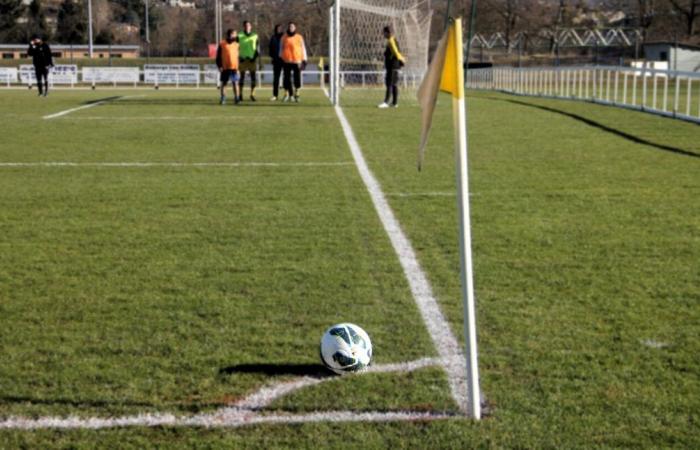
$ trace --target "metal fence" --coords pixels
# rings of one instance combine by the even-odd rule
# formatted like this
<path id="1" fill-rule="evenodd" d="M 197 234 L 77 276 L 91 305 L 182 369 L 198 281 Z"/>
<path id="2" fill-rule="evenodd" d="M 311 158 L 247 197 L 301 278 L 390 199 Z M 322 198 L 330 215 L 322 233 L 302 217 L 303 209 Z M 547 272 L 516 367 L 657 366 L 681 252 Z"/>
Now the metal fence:
<path id="1" fill-rule="evenodd" d="M 492 90 L 522 95 L 581 100 L 639 110 L 700 123 L 700 73 L 653 69 L 645 67 L 589 66 L 578 67 L 547 67 L 527 68 L 497 67 L 481 69 L 472 69 L 467 72 L 466 80 L 467 88 Z"/>
<path id="2" fill-rule="evenodd" d="M 75 65 L 56 65 L 49 74 L 49 86 L 80 87 L 89 87 L 96 88 L 100 86 L 125 87 L 151 87 L 158 88 L 162 86 L 178 88 L 182 87 L 219 86 L 219 71 L 215 65 L 206 65 L 202 67 L 198 65 L 147 65 L 142 67 L 92 67 L 88 66 L 81 68 Z M 365 88 L 383 86 L 385 74 L 383 71 L 344 71 L 339 73 L 341 88 Z M 30 87 L 37 85 L 33 65 L 23 65 L 18 67 L 0 67 L 0 86 L 9 87 L 25 86 Z M 326 86 L 329 78 L 329 71 L 302 71 L 302 84 L 309 86 Z M 406 89 L 416 89 L 422 80 L 422 74 L 401 72 L 399 82 Z M 273 72 L 269 70 L 260 70 L 256 72 L 258 87 L 273 84 Z"/>
<path id="3" fill-rule="evenodd" d="M 206 66 L 202 69 L 197 65 L 156 65 L 140 67 L 84 67 L 80 69 L 74 65 L 57 65 L 50 71 L 48 79 L 50 86 L 75 87 L 90 87 L 94 89 L 100 86 L 123 87 L 150 87 L 157 88 L 166 86 L 180 88 L 218 87 L 220 82 L 219 72 L 216 66 Z M 23 65 L 18 67 L 0 67 L 0 86 L 9 88 L 23 86 L 31 87 L 37 84 L 33 67 L 29 65 Z M 325 86 L 328 73 L 323 71 L 302 71 L 302 83 L 306 85 L 314 85 Z M 271 85 L 273 81 L 273 72 L 269 70 L 260 70 L 256 72 L 257 86 Z"/>

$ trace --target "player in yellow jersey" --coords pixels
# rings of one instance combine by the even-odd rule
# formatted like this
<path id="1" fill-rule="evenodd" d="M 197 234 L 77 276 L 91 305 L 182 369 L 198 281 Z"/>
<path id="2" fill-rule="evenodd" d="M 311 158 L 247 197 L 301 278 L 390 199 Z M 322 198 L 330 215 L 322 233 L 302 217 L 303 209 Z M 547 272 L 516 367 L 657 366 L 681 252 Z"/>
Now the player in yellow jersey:
<path id="1" fill-rule="evenodd" d="M 377 106 L 380 108 L 398 107 L 398 93 L 399 71 L 404 65 L 406 60 L 400 51 L 399 45 L 390 26 L 385 26 L 383 32 L 386 42 L 386 46 L 384 54 L 384 64 L 386 72 L 385 77 L 386 92 L 384 101 Z"/>
<path id="2" fill-rule="evenodd" d="M 240 95 L 239 100 L 242 100 L 243 90 L 245 81 L 246 71 L 250 74 L 251 83 L 250 100 L 256 101 L 255 95 L 256 83 L 257 61 L 259 54 L 258 34 L 253 31 L 251 22 L 247 21 L 243 22 L 244 31 L 238 35 L 239 40 L 240 50 L 239 58 L 240 62 Z"/>

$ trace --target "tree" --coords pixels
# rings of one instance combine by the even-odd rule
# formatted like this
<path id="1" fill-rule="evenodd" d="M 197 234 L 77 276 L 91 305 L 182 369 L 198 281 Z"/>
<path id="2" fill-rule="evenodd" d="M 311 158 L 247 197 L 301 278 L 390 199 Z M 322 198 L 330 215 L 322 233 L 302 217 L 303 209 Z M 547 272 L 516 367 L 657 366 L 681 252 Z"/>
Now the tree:
<path id="1" fill-rule="evenodd" d="M 115 0 L 112 2 L 115 6 L 115 18 L 120 22 L 134 25 L 138 25 L 142 20 L 143 12 L 144 8 L 142 0 Z M 157 3 L 154 0 L 153 3 Z"/>
<path id="2" fill-rule="evenodd" d="M 680 15 L 684 22 L 686 33 L 689 37 L 695 34 L 695 22 L 700 16 L 700 0 L 669 0 L 672 7 L 673 11 Z"/>
<path id="3" fill-rule="evenodd" d="M 113 38 L 113 13 L 111 3 L 107 0 L 92 0 L 93 30 L 95 44 L 108 44 L 112 42 Z"/>
<path id="4" fill-rule="evenodd" d="M 23 38 L 23 34 L 21 28 L 17 23 L 24 13 L 24 6 L 21 0 L 0 0 L 0 42 L 11 42 L 18 41 Z"/>
<path id="5" fill-rule="evenodd" d="M 519 0 L 499 0 L 496 2 L 497 8 L 497 14 L 502 18 L 503 33 L 507 48 L 511 48 L 511 43 L 517 26 L 523 15 L 522 2 Z"/>
<path id="6" fill-rule="evenodd" d="M 26 27 L 25 38 L 26 39 L 30 38 L 32 34 L 38 34 L 47 40 L 50 36 L 50 31 L 48 27 L 44 10 L 40 0 L 34 0 L 29 4 Z"/>
<path id="7" fill-rule="evenodd" d="M 60 6 L 58 11 L 56 36 L 55 37 L 60 43 L 67 44 L 81 44 L 85 42 L 86 38 L 86 31 L 87 27 L 85 21 L 85 12 L 82 3 L 76 0 L 65 0 Z"/>

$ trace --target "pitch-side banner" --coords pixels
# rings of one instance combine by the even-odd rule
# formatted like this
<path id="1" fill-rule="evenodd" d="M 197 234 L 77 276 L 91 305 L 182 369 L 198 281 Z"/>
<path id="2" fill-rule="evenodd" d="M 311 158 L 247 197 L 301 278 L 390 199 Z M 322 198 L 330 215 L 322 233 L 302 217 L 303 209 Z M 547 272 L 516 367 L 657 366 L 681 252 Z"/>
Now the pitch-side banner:
<path id="1" fill-rule="evenodd" d="M 18 72 L 17 68 L 11 67 L 13 68 L 5 67 L 0 67 L 0 83 L 13 83 L 17 82 L 18 76 Z"/>
<path id="2" fill-rule="evenodd" d="M 219 70 L 217 66 L 212 64 L 204 65 L 204 84 L 218 84 L 220 76 Z"/>
<path id="3" fill-rule="evenodd" d="M 151 84 L 199 84 L 200 69 L 200 65 L 189 65 L 185 64 L 179 65 L 159 65 L 151 64 L 149 65 L 144 65 L 144 82 Z"/>
<path id="4" fill-rule="evenodd" d="M 82 70 L 82 81 L 86 83 L 138 83 L 140 80 L 140 72 L 138 67 L 84 67 Z"/>
<path id="5" fill-rule="evenodd" d="M 74 84 L 78 82 L 78 70 L 77 65 L 56 65 L 50 69 L 48 79 L 50 84 Z M 36 84 L 36 79 L 35 70 L 33 65 L 20 65 L 19 69 L 20 81 L 24 84 Z"/>

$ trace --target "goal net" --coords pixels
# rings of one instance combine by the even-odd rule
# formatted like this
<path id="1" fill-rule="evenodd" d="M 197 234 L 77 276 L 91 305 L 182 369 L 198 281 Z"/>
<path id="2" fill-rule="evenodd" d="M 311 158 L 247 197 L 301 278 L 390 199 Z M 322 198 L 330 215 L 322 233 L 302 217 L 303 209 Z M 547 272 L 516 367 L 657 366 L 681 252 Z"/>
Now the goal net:
<path id="1" fill-rule="evenodd" d="M 427 68 L 430 31 L 432 15 L 430 0 L 336 0 L 330 12 L 330 30 L 329 35 L 331 79 L 330 83 L 332 99 L 338 104 L 344 88 L 381 86 L 384 82 L 383 58 L 386 42 L 382 34 L 383 28 L 388 25 L 392 27 L 400 47 L 401 52 L 406 58 L 406 64 L 401 71 L 399 83 L 405 89 L 417 89 Z"/>

